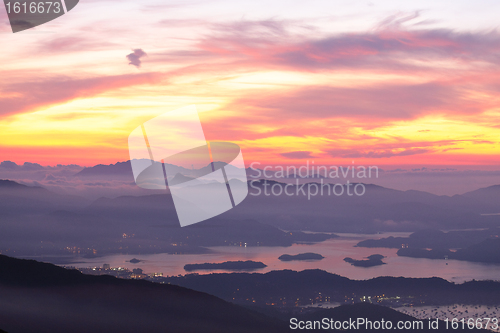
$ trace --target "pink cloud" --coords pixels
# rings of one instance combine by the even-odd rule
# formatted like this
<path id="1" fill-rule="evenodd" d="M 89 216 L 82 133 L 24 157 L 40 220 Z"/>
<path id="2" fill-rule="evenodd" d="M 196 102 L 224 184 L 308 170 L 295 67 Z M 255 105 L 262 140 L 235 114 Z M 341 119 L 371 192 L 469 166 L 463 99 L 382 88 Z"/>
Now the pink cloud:
<path id="1" fill-rule="evenodd" d="M 269 21 L 244 21 L 215 26 L 213 34 L 199 43 L 199 48 L 209 53 L 228 59 L 238 59 L 240 66 L 242 61 L 246 61 L 247 65 L 257 66 L 287 68 L 291 70 L 316 70 L 328 68 L 334 69 L 347 68 L 359 69 L 418 70 L 425 70 L 425 67 L 407 63 L 407 59 L 430 60 L 448 60 L 461 61 L 480 60 L 495 64 L 499 61 L 500 35 L 497 31 L 478 33 L 456 32 L 449 30 L 403 30 L 400 25 L 383 24 L 372 32 L 339 34 L 321 38 L 310 37 L 306 35 L 294 36 L 287 29 L 292 25 L 288 22 L 267 20 Z"/>

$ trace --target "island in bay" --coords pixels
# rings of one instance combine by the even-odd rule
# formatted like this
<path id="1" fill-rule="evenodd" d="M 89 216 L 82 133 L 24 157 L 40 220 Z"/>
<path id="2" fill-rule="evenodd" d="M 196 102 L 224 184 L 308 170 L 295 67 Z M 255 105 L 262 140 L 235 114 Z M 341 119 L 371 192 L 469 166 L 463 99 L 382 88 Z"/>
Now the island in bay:
<path id="1" fill-rule="evenodd" d="M 297 261 L 304 260 L 320 260 L 324 258 L 321 254 L 313 253 L 300 253 L 302 254 L 293 255 L 285 254 L 281 255 L 278 259 L 282 261 L 292 261 L 299 260 Z"/>
<path id="2" fill-rule="evenodd" d="M 185 271 L 206 270 L 250 270 L 264 268 L 268 266 L 263 263 L 250 260 L 245 261 L 228 261 L 220 263 L 214 263 L 192 264 L 187 264 L 183 267 Z"/>
<path id="3" fill-rule="evenodd" d="M 128 262 L 133 263 L 138 263 L 142 261 L 143 260 L 141 260 L 134 258 L 132 259 Z"/>
<path id="4" fill-rule="evenodd" d="M 386 257 L 385 256 L 378 254 L 375 254 L 368 256 L 367 259 L 362 260 L 358 260 L 348 257 L 344 258 L 344 260 L 354 266 L 361 267 L 369 267 L 381 265 L 385 264 L 387 264 L 381 260 Z"/>

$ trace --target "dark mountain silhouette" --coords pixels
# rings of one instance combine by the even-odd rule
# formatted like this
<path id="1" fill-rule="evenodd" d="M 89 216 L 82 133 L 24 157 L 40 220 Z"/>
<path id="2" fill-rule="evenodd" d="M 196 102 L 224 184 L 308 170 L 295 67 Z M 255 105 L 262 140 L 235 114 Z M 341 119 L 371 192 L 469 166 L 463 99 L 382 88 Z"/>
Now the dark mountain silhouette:
<path id="1" fill-rule="evenodd" d="M 213 296 L 173 285 L 152 283 L 147 281 L 123 280 L 108 276 L 96 276 L 84 275 L 75 270 L 69 270 L 36 261 L 15 259 L 0 255 L 0 323 L 9 333 L 22 332 L 121 332 L 155 331 L 164 332 L 285 332 L 287 324 L 226 302 Z"/>
<path id="2" fill-rule="evenodd" d="M 269 317 L 229 303 L 210 295 L 170 284 L 158 284 L 145 281 L 123 280 L 108 276 L 90 276 L 55 266 L 30 260 L 15 259 L 0 255 L 0 321 L 7 332 L 129 332 L 153 330 L 175 332 L 288 332 L 290 323 Z M 498 297 L 498 283 L 488 282 L 472 282 L 461 285 L 455 285 L 436 278 L 426 279 L 379 278 L 366 281 L 355 281 L 319 271 L 290 272 L 284 271 L 264 274 L 215 274 L 211 276 L 197 276 L 212 279 L 219 275 L 219 288 L 224 288 L 228 277 L 267 277 L 262 282 L 255 285 L 254 289 L 263 288 L 271 297 L 299 281 L 311 289 L 318 290 L 327 282 L 338 288 L 344 288 L 350 283 L 360 286 L 367 281 L 373 286 L 360 288 L 359 293 L 365 293 L 370 288 L 385 288 L 393 286 L 396 293 L 409 288 L 410 292 L 425 285 L 427 292 L 444 289 L 450 292 L 459 292 L 458 298 L 468 295 L 457 286 L 469 289 L 469 293 L 476 293 L 481 301 L 488 301 L 481 294 L 488 290 L 493 293 L 492 298 Z M 359 303 L 325 310 L 311 311 L 303 315 L 293 316 L 302 321 L 320 321 L 326 318 L 341 321 L 360 318 L 371 321 L 407 321 L 416 322 L 415 318 L 383 306 L 366 303 Z M 444 332 L 444 322 L 439 322 L 439 329 L 432 332 Z M 427 332 L 428 322 L 423 320 L 424 325 L 420 332 Z M 314 284 L 305 284 L 311 277 L 316 279 Z M 236 287 L 233 281 L 228 287 Z M 367 331 L 361 325 L 359 331 Z M 232 292 L 236 298 L 242 296 Z M 246 283 L 253 281 L 242 279 Z"/>
<path id="3" fill-rule="evenodd" d="M 133 180 L 133 175 L 130 161 L 126 161 L 124 162 L 117 162 L 116 164 L 104 165 L 100 164 L 92 167 L 87 167 L 75 174 L 74 176 L 81 177 L 111 176 L 116 177 L 122 177 L 129 178 Z"/>

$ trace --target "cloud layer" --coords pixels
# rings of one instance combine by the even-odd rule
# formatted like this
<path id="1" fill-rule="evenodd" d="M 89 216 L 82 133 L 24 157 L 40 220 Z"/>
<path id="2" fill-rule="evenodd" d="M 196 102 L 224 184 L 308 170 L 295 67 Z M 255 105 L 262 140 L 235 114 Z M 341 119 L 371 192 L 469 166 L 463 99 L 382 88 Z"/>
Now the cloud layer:
<path id="1" fill-rule="evenodd" d="M 497 133 L 500 121 L 499 96 L 500 33 L 496 30 L 468 30 L 433 28 L 418 11 L 405 14 L 391 14 L 369 29 L 330 31 L 327 25 L 315 24 L 322 19 L 281 18 L 228 20 L 214 17 L 194 18 L 186 14 L 168 20 L 154 15 L 153 7 L 145 3 L 137 22 L 125 25 L 96 19 L 96 26 L 82 20 L 72 31 L 37 38 L 37 43 L 20 44 L 24 51 L 16 59 L 10 48 L 0 59 L 8 65 L 2 72 L 0 83 L 0 142 L 8 142 L 5 152 L 29 145 L 26 140 L 11 134 L 22 130 L 12 126 L 22 123 L 34 133 L 47 133 L 34 125 L 31 117 L 57 108 L 57 116 L 43 118 L 54 128 L 71 134 L 88 123 L 88 115 L 83 108 L 96 105 L 101 109 L 94 123 L 107 124 L 108 134 L 100 128 L 93 133 L 94 146 L 102 148 L 94 159 L 127 155 L 126 138 L 128 129 L 137 127 L 143 120 L 182 106 L 196 103 L 203 112 L 200 116 L 207 139 L 232 141 L 239 144 L 248 158 L 269 163 L 292 162 L 310 158 L 330 160 L 352 158 L 399 164 L 417 163 L 466 164 L 475 156 L 474 163 L 494 164 L 500 162 Z M 123 49 L 130 45 L 142 45 L 126 56 L 130 67 L 123 60 Z M 153 39 L 149 30 L 142 27 L 141 22 L 158 28 Z M 148 49 L 148 66 L 136 72 L 146 55 Z M 75 110 L 73 101 L 82 101 L 80 110 Z M 67 143 L 60 141 L 56 146 L 72 149 Z M 181 12 L 187 8 L 168 7 Z"/>

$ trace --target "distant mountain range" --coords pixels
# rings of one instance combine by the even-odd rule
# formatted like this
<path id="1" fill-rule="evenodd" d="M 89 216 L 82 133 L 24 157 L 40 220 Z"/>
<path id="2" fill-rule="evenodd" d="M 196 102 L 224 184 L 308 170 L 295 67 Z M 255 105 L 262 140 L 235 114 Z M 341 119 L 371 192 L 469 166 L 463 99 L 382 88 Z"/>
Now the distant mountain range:
<path id="1" fill-rule="evenodd" d="M 82 178 L 100 177 L 104 176 L 114 178 L 124 178 L 133 180 L 133 175 L 131 163 L 129 160 L 124 162 L 118 162 L 114 164 L 106 165 L 101 164 L 94 166 L 85 168 L 73 175 Z M 171 164 L 165 163 L 165 168 L 167 173 L 167 177 L 171 178 L 177 175 L 194 178 L 206 175 L 212 172 L 212 165 L 210 164 L 198 169 L 192 168 L 191 169 Z M 229 176 L 236 167 L 223 162 L 214 162 L 213 165 L 216 170 L 224 166 Z"/>
<path id="2" fill-rule="evenodd" d="M 169 193 L 140 196 L 124 196 L 113 199 L 103 198 L 90 202 L 80 197 L 56 194 L 40 187 L 30 187 L 3 179 L 0 183 L 0 244 L 2 253 L 15 255 L 70 254 L 64 248 L 74 248 L 82 254 L 96 250 L 98 254 L 115 253 L 205 253 L 203 246 L 235 245 L 262 246 L 289 246 L 294 243 L 323 241 L 336 235 L 320 233 L 305 233 L 301 231 L 375 233 L 381 231 L 416 231 L 426 229 L 460 229 L 497 228 L 500 224 L 500 215 L 481 215 L 496 212 L 500 201 L 500 186 L 494 186 L 455 196 L 440 196 L 418 191 L 398 191 L 375 185 L 365 184 L 366 192 L 363 196 L 345 196 L 322 195 L 309 198 L 298 191 L 297 185 L 289 185 L 294 195 L 255 195 L 255 187 L 263 191 L 273 185 L 285 187 L 286 184 L 265 180 L 250 182 L 250 194 L 241 204 L 221 215 L 186 228 L 180 228 L 172 198 Z M 460 247 L 476 244 L 486 238 L 472 231 L 454 242 Z M 451 242 L 448 238 L 436 236 L 437 242 Z M 119 164 L 118 169 L 125 170 L 124 164 Z M 396 248 L 403 243 L 396 239 Z M 210 187 L 211 183 L 197 186 Z"/>
<path id="3" fill-rule="evenodd" d="M 133 179 L 132 170 L 130 160 L 125 162 L 117 162 L 116 164 L 106 165 L 99 164 L 92 167 L 87 167 L 75 174 L 75 176 L 82 177 L 105 176 L 116 176 L 127 177 Z"/>
<path id="4" fill-rule="evenodd" d="M 458 195 L 450 196 L 440 196 L 425 192 L 412 190 L 404 191 L 390 189 L 370 184 L 363 184 L 367 192 L 361 196 L 316 195 L 308 198 L 297 185 L 289 186 L 288 190 L 294 194 L 290 197 L 284 193 L 277 196 L 269 193 L 273 185 L 283 188 L 288 185 L 271 180 L 259 180 L 254 178 L 255 172 L 248 168 L 249 179 L 250 193 L 246 200 L 224 216 L 233 219 L 249 218 L 273 225 L 282 229 L 343 232 L 354 232 L 373 233 L 381 230 L 414 231 L 430 227 L 441 229 L 472 228 L 485 227 L 500 224 L 500 215 L 493 215 L 500 213 L 500 184 Z M 107 165 L 98 165 L 86 168 L 74 175 L 81 178 L 98 177 L 112 178 L 119 177 L 133 181 L 132 171 L 130 161 Z M 175 182 L 183 182 L 211 172 L 211 165 L 198 169 L 190 169 L 168 164 L 167 169 L 171 170 L 169 177 Z M 234 166 L 226 166 L 229 177 Z M 344 179 L 336 179 L 337 183 L 345 183 Z M 215 162 L 216 167 L 220 167 L 223 163 Z M 312 184 L 322 185 L 316 182 Z"/>
<path id="5" fill-rule="evenodd" d="M 413 231 L 430 228 L 439 229 L 454 229 L 483 228 L 500 225 L 500 215 L 481 215 L 487 213 L 497 213 L 500 209 L 500 186 L 495 186 L 460 195 L 450 196 L 441 196 L 419 191 L 401 191 L 370 184 L 363 184 L 366 190 L 364 195 L 328 195 L 328 187 L 324 187 L 324 194 L 309 197 L 300 191 L 301 185 L 288 185 L 287 191 L 293 195 L 271 195 L 272 186 L 284 188 L 287 184 L 266 180 L 250 182 L 250 194 L 244 202 L 225 214 L 226 217 L 256 218 L 260 221 L 287 230 L 301 230 L 341 232 L 375 233 L 379 231 Z M 322 187 L 317 183 L 309 183 L 305 185 L 305 192 L 308 185 Z"/>
<path id="6" fill-rule="evenodd" d="M 30 187 L 9 181 L 1 181 L 0 186 L 0 212 L 0 253 L 18 256 L 48 255 L 57 263 L 64 263 L 59 257 L 76 253 L 98 255 L 113 253 L 127 253 L 131 254 L 150 253 L 207 253 L 206 246 L 244 246 L 246 242 L 248 246 L 289 246 L 298 242 L 316 242 L 335 237 L 329 234 L 312 234 L 300 232 L 289 233 L 254 219 L 236 219 L 216 218 L 185 228 L 180 228 L 172 199 L 169 194 L 133 197 L 125 196 L 113 199 L 101 198 L 88 205 L 88 201 L 75 197 L 58 195 L 39 187 Z"/>

